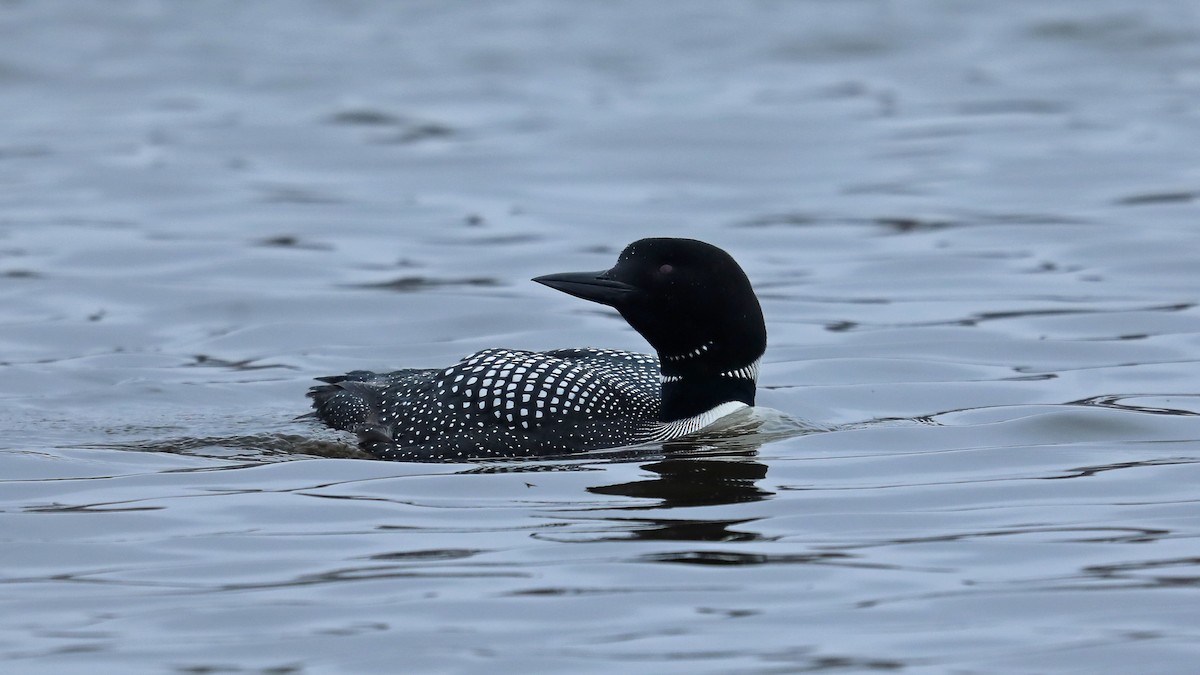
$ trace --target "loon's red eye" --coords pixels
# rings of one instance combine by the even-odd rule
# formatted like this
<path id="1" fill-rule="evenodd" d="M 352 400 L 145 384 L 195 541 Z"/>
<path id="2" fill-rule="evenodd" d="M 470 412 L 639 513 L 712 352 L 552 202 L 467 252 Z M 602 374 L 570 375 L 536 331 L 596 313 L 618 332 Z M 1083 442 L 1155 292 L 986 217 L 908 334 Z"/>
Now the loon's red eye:
<path id="1" fill-rule="evenodd" d="M 665 263 L 660 266 L 659 271 L 660 274 L 668 274 L 672 272 L 674 268 L 671 264 Z"/>

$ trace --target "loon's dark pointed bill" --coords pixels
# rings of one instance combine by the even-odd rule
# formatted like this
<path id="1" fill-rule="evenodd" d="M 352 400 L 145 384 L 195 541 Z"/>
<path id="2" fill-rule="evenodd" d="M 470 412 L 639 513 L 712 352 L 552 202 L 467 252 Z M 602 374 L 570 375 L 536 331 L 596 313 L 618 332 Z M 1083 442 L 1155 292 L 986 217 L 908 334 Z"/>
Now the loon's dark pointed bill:
<path id="1" fill-rule="evenodd" d="M 562 273 L 540 276 L 531 280 L 579 298 L 611 306 L 616 304 L 638 289 L 629 284 L 605 277 L 606 271 L 596 272 Z"/>

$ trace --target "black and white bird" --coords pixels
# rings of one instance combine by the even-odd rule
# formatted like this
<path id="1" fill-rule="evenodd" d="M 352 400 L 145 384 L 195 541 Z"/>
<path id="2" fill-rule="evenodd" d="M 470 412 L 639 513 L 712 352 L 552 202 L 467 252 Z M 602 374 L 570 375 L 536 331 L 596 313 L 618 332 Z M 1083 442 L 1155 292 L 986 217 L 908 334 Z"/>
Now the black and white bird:
<path id="1" fill-rule="evenodd" d="M 766 331 L 760 304 L 745 273 L 728 253 L 710 244 L 690 239 L 649 238 L 628 245 L 613 268 L 600 272 L 549 274 L 532 280 L 577 297 L 612 307 L 655 349 L 657 355 L 605 349 L 580 348 L 539 352 L 493 348 L 477 352 L 444 369 L 413 369 L 384 373 L 357 371 L 324 379 L 309 391 L 315 415 L 328 426 L 357 434 L 360 447 L 380 459 L 422 461 L 557 455 L 674 439 L 700 431 L 731 414 L 754 405 L 759 365 L 766 346 Z"/>

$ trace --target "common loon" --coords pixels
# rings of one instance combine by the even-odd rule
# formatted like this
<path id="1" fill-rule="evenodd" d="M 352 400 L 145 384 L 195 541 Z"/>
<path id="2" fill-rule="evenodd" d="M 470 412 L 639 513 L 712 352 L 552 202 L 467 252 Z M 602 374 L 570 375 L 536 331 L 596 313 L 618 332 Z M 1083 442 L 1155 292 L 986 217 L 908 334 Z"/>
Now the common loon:
<path id="1" fill-rule="evenodd" d="M 445 369 L 405 369 L 388 373 L 357 371 L 324 379 L 309 391 L 316 417 L 331 427 L 356 433 L 361 448 L 380 459 L 422 461 L 555 455 L 674 439 L 701 430 L 723 417 L 754 404 L 760 361 L 766 346 L 766 331 L 760 304 L 745 273 L 729 254 L 717 247 L 692 239 L 648 238 L 626 246 L 614 267 L 602 272 L 549 274 L 532 280 L 582 299 L 613 307 L 657 351 L 657 356 L 617 350 L 583 348 L 539 352 L 492 348 L 475 353 Z"/>

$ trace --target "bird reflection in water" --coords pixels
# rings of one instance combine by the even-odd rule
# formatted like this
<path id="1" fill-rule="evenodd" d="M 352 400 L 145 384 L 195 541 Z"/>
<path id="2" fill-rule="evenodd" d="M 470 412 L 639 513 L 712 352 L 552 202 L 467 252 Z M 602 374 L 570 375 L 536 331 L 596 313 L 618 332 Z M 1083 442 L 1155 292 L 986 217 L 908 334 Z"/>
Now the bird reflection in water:
<path id="1" fill-rule="evenodd" d="M 655 477 L 623 483 L 590 487 L 588 491 L 597 494 L 631 497 L 640 500 L 659 500 L 656 504 L 620 507 L 622 511 L 639 510 L 654 510 L 734 504 L 764 500 L 774 495 L 756 484 L 767 475 L 767 465 L 754 460 L 756 448 L 740 448 L 735 451 L 712 454 L 713 446 L 675 441 L 664 446 L 667 456 L 660 460 L 645 464 L 640 468 L 653 473 Z M 647 540 L 725 542 L 762 540 L 762 534 L 731 528 L 748 524 L 756 519 L 610 518 L 605 520 L 622 524 L 622 539 L 634 538 Z"/>

